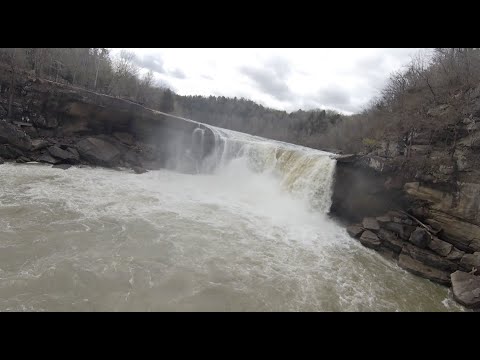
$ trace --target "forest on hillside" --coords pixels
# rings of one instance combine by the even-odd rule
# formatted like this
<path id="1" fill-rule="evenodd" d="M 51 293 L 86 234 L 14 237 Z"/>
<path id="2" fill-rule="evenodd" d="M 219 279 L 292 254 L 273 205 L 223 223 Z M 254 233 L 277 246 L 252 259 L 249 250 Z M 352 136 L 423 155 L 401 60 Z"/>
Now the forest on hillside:
<path id="1" fill-rule="evenodd" d="M 372 151 L 381 140 L 402 140 L 407 148 L 407 155 L 414 136 L 420 132 L 429 133 L 430 141 L 440 140 L 447 146 L 455 147 L 460 123 L 464 120 L 464 114 L 471 113 L 470 99 L 476 96 L 472 93 L 480 90 L 480 48 L 435 48 L 430 55 L 419 53 L 404 68 L 392 73 L 381 93 L 359 114 L 343 117 L 325 132 L 319 135 L 319 143 L 349 152 Z M 436 139 L 440 133 L 443 139 Z"/>
<path id="2" fill-rule="evenodd" d="M 452 138 L 444 141 L 455 141 L 455 123 L 460 118 L 463 106 L 463 95 L 478 85 L 480 78 L 480 48 L 436 48 L 431 56 L 419 54 L 404 68 L 393 73 L 381 93 L 359 114 L 347 116 L 328 110 L 297 111 L 289 113 L 264 107 L 251 100 L 223 97 L 181 96 L 155 82 L 153 71 L 142 74 L 133 52 L 123 51 L 113 57 L 107 48 L 0 48 L 0 62 L 12 72 L 10 88 L 14 88 L 16 75 L 22 71 L 34 76 L 72 85 L 134 101 L 150 108 L 178 115 L 209 124 L 265 137 L 321 149 L 335 149 L 347 152 L 357 152 L 373 149 L 381 139 L 405 138 L 406 143 L 418 129 L 431 128 L 432 134 L 441 127 L 452 126 Z M 440 105 L 448 105 L 451 110 L 448 117 L 442 117 L 442 124 L 432 122 L 431 109 Z M 5 115 L 11 111 L 9 105 Z"/>
<path id="3" fill-rule="evenodd" d="M 270 138 L 316 147 L 321 147 L 318 137 L 341 118 L 340 114 L 327 110 L 297 111 L 292 113 L 266 108 L 250 100 L 221 97 L 181 96 L 155 82 L 153 72 L 141 73 L 136 61 L 135 54 L 124 50 L 114 57 L 107 48 L 0 48 L 0 62 L 11 71 L 11 88 L 15 87 L 16 75 L 22 71 L 32 76 L 87 89 L 93 91 L 123 98 L 136 102 L 153 109 L 182 116 L 205 123 Z"/>

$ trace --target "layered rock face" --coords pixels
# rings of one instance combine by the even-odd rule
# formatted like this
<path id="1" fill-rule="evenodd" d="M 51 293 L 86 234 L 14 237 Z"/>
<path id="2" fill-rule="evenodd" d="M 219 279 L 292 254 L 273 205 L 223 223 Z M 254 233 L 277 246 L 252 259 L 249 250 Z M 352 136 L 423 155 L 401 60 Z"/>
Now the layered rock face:
<path id="1" fill-rule="evenodd" d="M 475 90 L 462 94 L 461 111 L 453 111 L 452 106 L 443 104 L 429 110 L 427 116 L 432 124 L 439 123 L 438 127 L 420 128 L 402 138 L 394 138 L 380 141 L 375 150 L 369 153 L 338 157 L 337 168 L 331 214 L 352 223 L 349 233 L 368 246 L 372 244 L 372 232 L 379 238 L 380 246 L 375 241 L 375 249 L 387 248 L 395 254 L 400 266 L 416 274 L 445 285 L 452 284 L 457 300 L 461 298 L 460 293 L 477 294 L 472 288 L 478 281 L 478 256 L 480 249 L 480 86 Z M 456 280 L 465 284 L 465 273 L 472 279 L 466 290 L 457 290 L 463 286 L 455 285 Z M 363 219 L 376 217 L 380 230 L 371 227 Z M 466 306 L 475 307 L 479 302 L 458 300 Z M 368 232 L 369 243 L 362 241 L 363 233 Z"/>
<path id="2" fill-rule="evenodd" d="M 43 80 L 35 79 L 20 74 L 16 82 L 12 112 L 7 118 L 6 110 L 0 113 L 0 158 L 25 162 L 36 161 L 54 164 L 85 164 L 112 167 L 123 167 L 136 168 L 138 173 L 145 172 L 140 169 L 157 169 L 163 167 L 172 167 L 186 155 L 186 149 L 191 152 L 192 134 L 195 129 L 203 126 L 186 119 L 172 117 L 144 107 L 133 102 Z M 10 76 L 7 69 L 0 68 L 0 108 L 8 109 Z M 205 127 L 205 145 L 196 157 L 201 158 L 211 150 L 214 135 Z"/>

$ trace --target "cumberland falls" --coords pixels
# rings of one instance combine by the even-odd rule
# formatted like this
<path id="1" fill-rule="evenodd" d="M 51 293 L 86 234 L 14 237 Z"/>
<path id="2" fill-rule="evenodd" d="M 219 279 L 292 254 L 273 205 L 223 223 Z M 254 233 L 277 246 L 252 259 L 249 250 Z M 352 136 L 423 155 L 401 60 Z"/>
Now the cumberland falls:
<path id="1" fill-rule="evenodd" d="M 329 217 L 336 171 L 336 160 L 334 154 L 209 126 L 203 125 L 194 129 L 183 151 L 171 159 L 165 168 L 138 175 L 126 170 L 121 171 L 99 167 L 77 166 L 64 170 L 37 163 L 18 164 L 6 163 L 0 166 L 0 311 L 462 311 L 461 307 L 453 301 L 449 289 L 409 273 L 348 235 L 345 228 Z M 197 156 L 204 153 L 208 142 L 212 148 L 206 156 Z M 214 136 L 206 140 L 206 131 Z"/>

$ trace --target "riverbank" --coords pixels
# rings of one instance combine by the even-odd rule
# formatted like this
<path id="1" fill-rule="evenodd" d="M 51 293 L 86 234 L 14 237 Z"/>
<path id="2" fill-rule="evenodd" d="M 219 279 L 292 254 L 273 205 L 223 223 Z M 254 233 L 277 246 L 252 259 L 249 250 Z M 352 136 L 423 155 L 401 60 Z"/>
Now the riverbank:
<path id="1" fill-rule="evenodd" d="M 437 154 L 429 159 L 431 153 L 423 152 L 405 162 L 401 144 L 383 144 L 372 154 L 339 157 L 336 162 L 335 181 L 331 196 L 332 201 L 331 214 L 349 224 L 349 233 L 364 245 L 388 255 L 406 270 L 446 286 L 453 284 L 453 292 L 456 299 L 467 307 L 474 308 L 479 306 L 480 298 L 478 279 L 480 240 L 480 187 L 478 183 L 474 141 L 465 141 L 467 134 L 459 138 L 463 157 L 454 160 L 452 169 L 447 161 L 447 150 L 441 145 L 430 144 Z M 8 161 L 23 163 L 34 161 L 46 163 L 65 169 L 72 165 L 88 165 L 115 168 L 129 168 L 137 173 L 164 168 L 187 173 L 197 173 L 197 162 L 212 152 L 216 137 L 209 128 L 186 119 L 172 118 L 128 101 L 27 77 L 18 80 L 12 116 L 0 121 L 0 157 Z M 1 99 L 3 106 L 7 103 L 8 75 L 2 81 Z M 217 149 L 222 159 L 228 150 L 225 142 L 221 149 Z M 477 122 L 468 120 L 464 123 L 466 130 L 471 129 Z M 193 134 L 198 128 L 202 129 L 200 144 Z M 308 170 L 312 163 L 305 157 L 303 167 Z M 424 137 L 420 133 L 415 141 L 422 142 Z M 460 127 L 459 134 L 465 134 Z M 313 193 L 320 189 L 312 188 Z M 293 155 L 289 160 L 295 162 Z"/>

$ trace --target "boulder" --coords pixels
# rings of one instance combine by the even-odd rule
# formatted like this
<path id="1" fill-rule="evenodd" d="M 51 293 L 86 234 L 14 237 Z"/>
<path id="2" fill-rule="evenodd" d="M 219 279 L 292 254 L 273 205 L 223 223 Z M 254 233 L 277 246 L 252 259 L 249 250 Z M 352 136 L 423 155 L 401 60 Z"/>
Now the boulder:
<path id="1" fill-rule="evenodd" d="M 57 127 L 58 125 L 58 123 L 56 119 L 51 117 L 46 118 L 42 115 L 32 119 L 33 122 L 37 127 L 44 128 L 48 129 Z"/>
<path id="2" fill-rule="evenodd" d="M 459 264 L 462 269 L 468 272 L 472 271 L 472 269 L 476 269 L 480 272 L 480 252 L 476 252 L 472 254 L 465 254 L 461 259 Z"/>
<path id="3" fill-rule="evenodd" d="M 379 248 L 381 244 L 381 240 L 372 232 L 368 230 L 365 230 L 360 238 L 360 242 L 365 246 L 369 248 L 375 249 Z"/>
<path id="4" fill-rule="evenodd" d="M 424 264 L 421 262 L 414 259 L 407 254 L 403 252 L 400 254 L 398 263 L 400 267 L 414 274 L 428 279 L 434 282 L 449 286 L 450 284 L 450 273 L 448 272 L 437 269 Z"/>
<path id="5" fill-rule="evenodd" d="M 57 165 L 53 165 L 52 168 L 62 169 L 65 170 L 73 166 L 69 164 L 59 164 Z"/>
<path id="6" fill-rule="evenodd" d="M 37 151 L 35 150 L 40 150 L 49 146 L 50 143 L 48 141 L 40 139 L 34 139 L 36 140 L 32 140 L 32 150 Z"/>
<path id="7" fill-rule="evenodd" d="M 453 247 L 451 251 L 446 257 L 449 260 L 454 261 L 458 261 L 462 258 L 465 253 L 454 247 Z"/>
<path id="8" fill-rule="evenodd" d="M 32 160 L 27 157 L 23 156 L 22 156 L 16 159 L 17 164 L 18 163 L 26 163 Z"/>
<path id="9" fill-rule="evenodd" d="M 365 218 L 364 217 L 362 224 L 365 229 L 374 231 L 378 231 L 380 228 L 378 221 L 375 218 L 369 217 Z"/>
<path id="10" fill-rule="evenodd" d="M 79 162 L 80 156 L 78 152 L 75 148 L 69 147 L 68 146 L 66 150 L 73 154 L 73 155 Z"/>
<path id="11" fill-rule="evenodd" d="M 456 220 L 461 222 L 462 218 L 463 220 L 472 224 L 480 224 L 480 189 L 480 184 L 475 182 L 460 182 L 453 188 L 446 188 L 429 186 L 416 182 L 406 183 L 403 188 L 407 194 L 415 200 L 420 200 L 429 204 L 430 209 L 429 214 L 424 218 L 429 218 L 437 221 L 445 229 L 449 228 Z M 461 226 L 465 231 L 472 232 L 464 225 L 460 223 L 455 225 L 456 228 Z M 454 230 L 454 235 L 461 230 Z"/>
<path id="12" fill-rule="evenodd" d="M 390 222 L 388 223 L 384 223 L 383 226 L 384 228 L 393 232 L 397 234 L 401 239 L 408 240 L 415 227 L 394 222 Z"/>
<path id="13" fill-rule="evenodd" d="M 451 274 L 451 279 L 453 294 L 455 300 L 464 306 L 468 308 L 480 308 L 480 276 L 476 276 L 465 272 L 457 271 Z"/>
<path id="14" fill-rule="evenodd" d="M 385 223 L 390 222 L 392 221 L 391 217 L 388 215 L 384 215 L 386 216 L 381 216 L 376 218 L 377 222 L 381 224 Z"/>
<path id="15" fill-rule="evenodd" d="M 121 156 L 120 152 L 115 146 L 108 142 L 104 140 L 97 138 L 89 137 L 82 140 L 77 143 L 76 147 L 81 157 L 86 160 L 96 165 L 109 166 L 115 166 Z"/>
<path id="16" fill-rule="evenodd" d="M 354 225 L 350 226 L 348 226 L 347 229 L 346 229 L 349 235 L 354 238 L 358 238 L 363 232 L 364 230 L 362 227 Z"/>
<path id="17" fill-rule="evenodd" d="M 430 241 L 430 235 L 425 229 L 418 227 L 412 233 L 409 238 L 409 241 L 415 245 L 421 248 L 426 248 L 428 244 Z"/>
<path id="18" fill-rule="evenodd" d="M 422 249 L 407 243 L 403 248 L 401 252 L 408 255 L 414 259 L 424 264 L 429 266 L 440 270 L 447 271 L 450 273 L 458 269 L 458 265 L 450 260 L 444 258 L 437 255 L 430 250 Z"/>
<path id="19" fill-rule="evenodd" d="M 135 151 L 131 150 L 130 150 L 126 152 L 124 156 L 124 161 L 128 164 L 136 166 L 139 166 L 141 163 L 138 155 Z"/>
<path id="20" fill-rule="evenodd" d="M 405 242 L 397 237 L 393 232 L 384 229 L 380 229 L 377 235 L 383 242 L 383 246 L 390 249 L 396 253 L 401 253 L 402 249 L 405 244 Z"/>
<path id="21" fill-rule="evenodd" d="M 30 138 L 34 138 L 38 137 L 38 132 L 36 128 L 32 127 L 24 127 L 23 129 L 28 136 L 30 136 Z"/>
<path id="22" fill-rule="evenodd" d="M 428 244 L 428 248 L 436 253 L 441 256 L 445 257 L 450 254 L 453 248 L 453 245 L 438 238 L 434 236 L 432 236 L 430 241 Z"/>
<path id="23" fill-rule="evenodd" d="M 130 146 L 135 144 L 135 140 L 133 136 L 131 134 L 127 133 L 123 133 L 115 132 L 113 135 L 114 138 L 127 145 L 131 145 Z"/>
<path id="24" fill-rule="evenodd" d="M 70 151 L 64 150 L 62 149 L 58 146 L 52 146 L 48 148 L 48 152 L 54 157 L 60 159 L 65 162 L 70 163 L 77 163 L 79 162 L 79 158 L 78 154 L 75 154 Z"/>
<path id="25" fill-rule="evenodd" d="M 24 153 L 20 150 L 10 145 L 6 144 L 0 144 L 0 156 L 4 158 L 5 159 L 15 159 L 19 157 L 24 156 Z"/>
<path id="26" fill-rule="evenodd" d="M 132 166 L 132 170 L 137 174 L 140 174 L 148 172 L 147 171 L 147 170 L 143 168 L 138 166 L 134 166 L 133 168 Z"/>
<path id="27" fill-rule="evenodd" d="M 12 145 L 17 148 L 23 150 L 28 151 L 31 149 L 32 145 L 31 139 L 25 132 L 21 130 L 16 126 L 9 123 L 3 120 L 0 120 L 0 144 L 8 144 Z"/>
<path id="28" fill-rule="evenodd" d="M 58 159 L 53 157 L 48 153 L 45 153 L 39 156 L 38 156 L 36 160 L 39 162 L 42 162 L 52 164 L 57 164 L 61 162 L 62 161 Z"/>
<path id="29" fill-rule="evenodd" d="M 480 226 L 472 224 L 472 223 L 459 220 L 456 216 L 452 216 L 442 212 L 431 209 L 430 214 L 434 219 L 426 219 L 425 222 L 430 225 L 435 226 L 440 226 L 442 229 L 442 239 L 450 243 L 459 249 L 463 251 L 472 253 L 476 251 L 480 251 Z"/>

